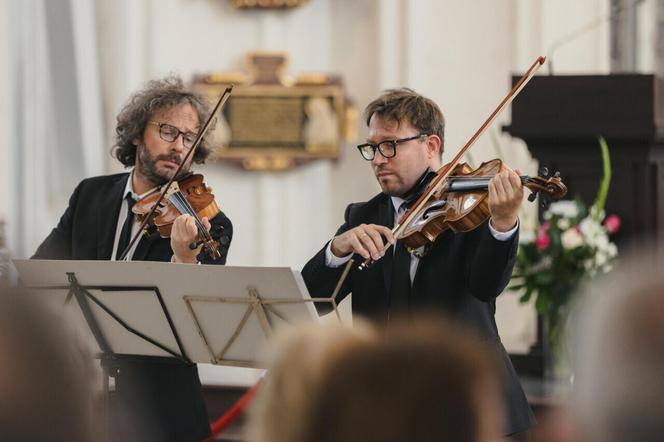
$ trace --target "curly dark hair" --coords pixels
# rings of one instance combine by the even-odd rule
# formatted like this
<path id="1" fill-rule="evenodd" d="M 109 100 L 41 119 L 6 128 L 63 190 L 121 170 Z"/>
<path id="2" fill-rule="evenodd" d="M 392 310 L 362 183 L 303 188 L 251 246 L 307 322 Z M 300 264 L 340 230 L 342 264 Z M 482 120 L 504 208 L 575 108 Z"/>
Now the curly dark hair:
<path id="1" fill-rule="evenodd" d="M 368 127 L 372 116 L 375 114 L 389 121 L 394 121 L 398 123 L 404 120 L 409 121 L 412 125 L 423 133 L 437 135 L 441 141 L 441 156 L 444 149 L 444 136 L 445 120 L 441 110 L 434 101 L 421 95 L 409 88 L 401 88 L 387 90 L 367 106 L 363 113 Z"/>
<path id="2" fill-rule="evenodd" d="M 115 143 L 113 147 L 113 154 L 126 168 L 135 165 L 137 148 L 132 141 L 136 138 L 142 138 L 147 124 L 150 119 L 156 112 L 184 103 L 190 104 L 197 113 L 201 124 L 206 121 L 210 113 L 210 108 L 206 99 L 199 95 L 185 89 L 182 79 L 177 76 L 169 76 L 165 78 L 148 82 L 143 89 L 133 94 L 117 116 L 117 121 Z M 193 163 L 204 163 L 212 151 L 209 142 L 209 130 L 193 155 Z"/>

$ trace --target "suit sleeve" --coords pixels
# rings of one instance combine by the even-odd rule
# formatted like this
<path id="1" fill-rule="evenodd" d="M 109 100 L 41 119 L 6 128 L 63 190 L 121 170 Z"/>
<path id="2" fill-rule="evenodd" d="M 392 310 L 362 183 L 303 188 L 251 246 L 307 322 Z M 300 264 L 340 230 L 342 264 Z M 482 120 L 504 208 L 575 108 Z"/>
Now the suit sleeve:
<path id="1" fill-rule="evenodd" d="M 211 228 L 211 236 L 220 243 L 220 248 L 219 250 L 221 255 L 219 259 L 215 260 L 202 253 L 198 255 L 198 261 L 204 264 L 225 265 L 233 234 L 233 227 L 231 221 L 222 211 L 210 220 Z"/>
<path id="2" fill-rule="evenodd" d="M 515 263 L 518 244 L 518 231 L 508 241 L 500 241 L 494 238 L 489 229 L 487 221 L 481 226 L 468 234 L 466 256 L 466 284 L 471 294 L 480 300 L 487 302 L 496 298 L 505 288 L 510 280 Z"/>
<path id="3" fill-rule="evenodd" d="M 31 259 L 72 259 L 72 235 L 74 215 L 76 212 L 79 198 L 83 184 L 83 180 L 76 188 L 70 198 L 68 206 L 57 225 L 39 247 Z"/>
<path id="4" fill-rule="evenodd" d="M 335 268 L 330 268 L 325 265 L 325 253 L 327 242 L 314 257 L 309 260 L 302 270 L 302 274 L 303 278 L 311 297 L 320 297 L 327 298 L 331 297 L 343 272 L 345 265 Z M 340 226 L 335 235 L 335 237 L 343 233 L 353 227 L 350 220 L 352 211 L 354 204 L 350 204 L 346 209 L 344 216 L 344 224 Z M 345 281 L 336 298 L 337 303 L 344 299 L 351 291 L 352 270 L 351 273 Z M 331 311 L 331 307 L 329 303 L 316 303 L 315 305 L 319 313 L 323 314 Z M 357 254 L 353 257 L 356 261 Z"/>

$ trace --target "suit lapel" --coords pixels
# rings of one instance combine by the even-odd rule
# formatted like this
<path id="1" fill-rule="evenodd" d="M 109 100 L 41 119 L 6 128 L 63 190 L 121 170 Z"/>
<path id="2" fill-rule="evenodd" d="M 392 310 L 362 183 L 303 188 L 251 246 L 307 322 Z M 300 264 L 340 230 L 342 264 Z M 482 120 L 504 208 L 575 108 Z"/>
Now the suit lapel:
<path id="1" fill-rule="evenodd" d="M 389 296 L 391 285 L 392 268 L 393 262 L 394 249 L 391 247 L 386 252 L 382 259 L 379 262 L 382 267 L 384 282 L 386 289 L 385 295 Z M 394 211 L 391 200 L 387 195 L 385 201 L 379 205 L 379 216 L 378 223 L 386 226 L 393 229 L 394 223 Z"/>
<path id="2" fill-rule="evenodd" d="M 149 240 L 145 235 L 141 235 L 141 237 L 132 257 L 132 261 L 145 261 L 149 253 L 154 246 L 158 241 L 157 239 L 151 240 L 153 241 Z M 170 250 L 170 241 L 169 244 L 168 242 Z"/>
<path id="3" fill-rule="evenodd" d="M 117 176 L 114 182 L 111 182 L 108 191 L 101 195 L 97 203 L 97 235 L 98 239 L 97 250 L 97 259 L 102 260 L 110 260 L 112 253 L 118 219 L 117 219 L 123 199 L 123 193 L 129 174 Z"/>

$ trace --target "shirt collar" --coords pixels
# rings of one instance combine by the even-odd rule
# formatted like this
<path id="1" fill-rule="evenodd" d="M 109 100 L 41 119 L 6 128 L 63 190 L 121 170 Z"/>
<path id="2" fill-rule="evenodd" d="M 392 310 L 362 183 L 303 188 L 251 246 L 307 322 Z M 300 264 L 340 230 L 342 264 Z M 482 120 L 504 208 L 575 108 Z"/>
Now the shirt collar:
<path id="1" fill-rule="evenodd" d="M 392 196 L 390 197 L 394 208 L 395 213 L 398 215 L 399 211 L 399 209 L 401 206 L 406 200 L 402 198 L 396 196 Z"/>
<path id="2" fill-rule="evenodd" d="M 133 187 L 133 177 L 135 169 L 136 168 L 132 168 L 123 192 L 123 198 L 127 197 L 128 192 L 134 200 L 137 201 L 141 199 L 152 192 L 160 186 L 158 186 L 153 188 L 140 195 L 135 193 Z"/>

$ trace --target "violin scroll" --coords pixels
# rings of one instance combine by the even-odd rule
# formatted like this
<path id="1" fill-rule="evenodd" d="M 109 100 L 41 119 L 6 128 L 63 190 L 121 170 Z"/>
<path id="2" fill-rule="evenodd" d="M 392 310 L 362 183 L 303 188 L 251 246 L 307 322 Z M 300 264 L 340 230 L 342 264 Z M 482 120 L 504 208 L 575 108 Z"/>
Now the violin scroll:
<path id="1" fill-rule="evenodd" d="M 555 172 L 553 176 L 548 176 L 548 171 L 544 166 L 540 171 L 540 175 L 536 177 L 532 177 L 526 176 L 522 177 L 523 185 L 533 192 L 528 196 L 528 200 L 533 202 L 539 194 L 546 196 L 546 200 L 543 200 L 543 204 L 546 204 L 552 200 L 556 201 L 562 199 L 567 193 L 567 188 L 560 177 L 560 172 Z"/>

